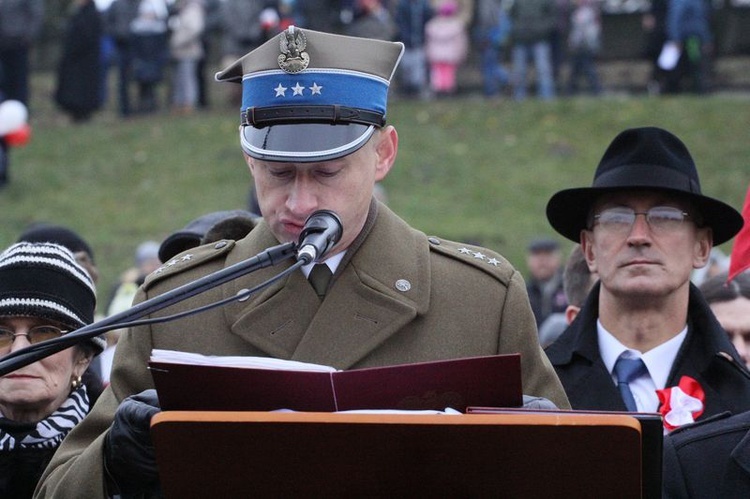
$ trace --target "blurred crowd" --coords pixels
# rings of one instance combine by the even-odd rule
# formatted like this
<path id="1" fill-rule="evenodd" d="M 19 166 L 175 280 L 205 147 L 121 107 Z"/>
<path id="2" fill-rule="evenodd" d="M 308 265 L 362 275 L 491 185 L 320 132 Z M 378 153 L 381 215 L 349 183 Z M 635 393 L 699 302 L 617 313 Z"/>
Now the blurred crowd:
<path id="1" fill-rule="evenodd" d="M 722 418 L 729 412 L 750 417 L 750 270 L 730 277 L 730 258 L 716 248 L 739 233 L 747 219 L 726 203 L 702 194 L 695 164 L 685 145 L 670 132 L 652 126 L 623 130 L 606 149 L 590 187 L 564 188 L 547 203 L 546 218 L 556 233 L 574 244 L 566 257 L 558 236 L 535 238 L 528 243 L 525 277 L 500 255 L 478 246 L 424 236 L 386 208 L 385 192 L 376 188 L 395 162 L 399 139 L 391 124 L 382 128 L 384 109 L 371 121 L 341 117 L 350 101 L 334 95 L 329 123 L 303 123 L 286 102 L 259 109 L 274 111 L 270 120 L 242 124 L 243 153 L 255 181 L 246 209 L 206 213 L 161 240 L 137 241 L 132 267 L 124 270 L 104 302 L 97 303 L 98 267 L 91 246 L 73 229 L 53 224 L 31 224 L 0 257 L 0 356 L 68 334 L 106 314 L 121 326 L 120 314 L 152 297 L 185 291 L 182 285 L 225 265 L 222 276 L 270 241 L 292 241 L 313 207 L 338 206 L 358 232 L 331 243 L 340 252 L 317 261 L 329 279 L 319 288 L 312 264 L 279 285 L 300 293 L 298 302 L 273 289 L 274 300 L 250 302 L 211 312 L 193 325 L 178 324 L 160 329 L 166 316 L 122 337 L 117 329 L 30 364 L 29 370 L 0 378 L 0 456 L 7 463 L 0 475 L 0 496 L 29 497 L 41 476 L 37 494 L 55 496 L 75 484 L 77 497 L 106 491 L 109 496 L 130 497 L 159 492 L 159 476 L 148 425 L 160 407 L 145 367 L 149 347 L 177 346 L 210 354 L 242 353 L 328 359 L 341 354 L 340 365 L 369 367 L 448 355 L 521 353 L 524 394 L 563 410 L 661 412 L 666 432 Z M 460 92 L 460 71 L 472 55 L 479 55 L 483 95 L 520 101 L 532 97 L 548 101 L 585 90 L 595 96 L 603 92 L 596 65 L 602 45 L 601 2 L 594 0 L 399 0 L 277 0 L 114 0 L 105 5 L 91 0 L 73 0 L 66 24 L 53 99 L 75 124 L 89 120 L 108 98 L 108 71 L 117 72 L 116 99 L 121 117 L 165 111 L 184 117 L 209 104 L 206 88 L 208 61 L 231 63 L 216 79 L 252 81 L 278 65 L 286 70 L 284 85 L 301 77 L 304 37 L 330 50 L 314 54 L 328 60 L 317 75 L 363 74 L 363 60 L 375 59 L 369 79 L 390 80 L 402 55 L 400 45 L 381 41 L 404 41 L 405 51 L 394 93 L 431 100 Z M 656 0 L 642 21 L 652 54 L 651 92 L 708 92 L 706 63 L 713 46 L 705 0 Z M 0 89 L 4 98 L 27 104 L 31 26 L 41 25 L 42 0 L 2 1 L 0 10 Z M 294 64 L 259 46 L 293 25 L 381 40 L 357 40 L 288 29 L 279 48 Z M 218 295 L 243 303 L 255 286 L 242 291 L 229 286 L 170 317 L 215 307 Z M 358 329 L 363 318 L 377 326 L 359 337 L 335 332 L 346 308 Z M 392 290 L 383 283 L 400 273 L 403 262 L 428 262 L 412 279 L 396 279 Z M 350 97 L 350 80 L 332 79 L 329 87 Z M 254 316 L 279 321 L 256 336 Z M 368 351 L 355 359 L 346 357 L 361 341 Z M 22 29 L 7 37 L 10 13 Z M 390 87 L 383 83 L 375 99 L 384 102 Z M 664 483 L 674 482 L 675 473 L 665 466 Z M 136 331 L 149 333 L 146 343 L 135 342 Z M 285 349 L 296 341 L 309 353 Z M 389 341 L 371 341 L 382 328 Z M 712 461 L 727 460 L 731 453 L 720 451 Z M 227 95 L 239 106 L 241 93 Z M 278 331 L 283 340 L 266 341 Z"/>
<path id="2" fill-rule="evenodd" d="M 545 100 L 583 93 L 596 96 L 606 92 L 598 68 L 603 45 L 602 0 L 97 0 L 71 0 L 64 20 L 53 93 L 54 102 L 73 124 L 86 122 L 109 102 L 123 118 L 162 111 L 183 116 L 210 105 L 209 86 L 216 66 L 225 66 L 292 25 L 361 37 L 403 42 L 405 50 L 393 83 L 393 93 L 402 98 L 434 99 L 472 91 L 480 79 L 481 93 L 488 98 L 505 98 L 521 101 L 530 97 Z M 643 38 L 644 56 L 652 62 L 646 90 L 653 95 L 686 92 L 701 94 L 711 91 L 711 65 L 714 47 L 709 0 L 652 0 L 636 36 Z M 32 69 L 31 56 L 50 13 L 43 0 L 5 0 L 0 3 L 0 103 L 7 100 L 27 107 L 31 117 L 29 74 Z M 29 140 L 30 130 L 24 120 L 21 141 L 0 131 L 0 188 L 8 182 L 10 147 Z M 225 96 L 232 106 L 240 105 L 240 88 L 232 85 Z M 471 83 L 460 75 L 473 68 Z"/>
<path id="3" fill-rule="evenodd" d="M 54 100 L 73 122 L 85 122 L 110 99 L 116 100 L 121 116 L 150 113 L 160 109 L 183 115 L 210 104 L 206 85 L 213 77 L 207 63 L 226 65 L 291 25 L 324 31 L 404 42 L 405 51 L 394 86 L 398 95 L 428 99 L 462 92 L 460 71 L 470 64 L 478 65 L 483 94 L 522 100 L 530 95 L 544 100 L 585 92 L 596 96 L 604 91 L 597 67 L 603 39 L 601 0 L 292 0 L 73 0 L 67 13 L 57 71 Z M 643 14 L 641 36 L 653 66 L 647 87 L 650 94 L 710 91 L 709 65 L 713 50 L 710 1 L 704 0 L 652 0 L 650 11 Z M 46 17 L 43 0 L 15 0 L 0 2 L 0 99 L 14 99 L 29 105 L 29 53 L 38 38 Z M 117 73 L 116 95 L 108 96 L 108 73 Z"/>

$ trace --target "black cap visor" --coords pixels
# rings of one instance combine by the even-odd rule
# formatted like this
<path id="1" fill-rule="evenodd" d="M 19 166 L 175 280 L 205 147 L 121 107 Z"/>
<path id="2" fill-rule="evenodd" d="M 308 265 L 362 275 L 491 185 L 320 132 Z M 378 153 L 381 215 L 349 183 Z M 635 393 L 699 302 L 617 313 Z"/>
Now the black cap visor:
<path id="1" fill-rule="evenodd" d="M 354 152 L 364 145 L 372 135 L 376 127 L 372 125 L 355 124 L 335 125 L 318 123 L 275 124 L 260 129 L 249 125 L 241 127 L 240 134 L 241 147 L 245 153 L 254 158 L 268 161 L 287 162 L 315 162 L 331 160 L 345 156 Z"/>

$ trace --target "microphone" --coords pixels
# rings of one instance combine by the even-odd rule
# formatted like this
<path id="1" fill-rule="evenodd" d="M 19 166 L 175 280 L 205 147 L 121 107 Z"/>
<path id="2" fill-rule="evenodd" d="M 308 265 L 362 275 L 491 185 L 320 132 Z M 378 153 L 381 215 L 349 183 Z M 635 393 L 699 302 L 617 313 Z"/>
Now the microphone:
<path id="1" fill-rule="evenodd" d="M 310 215 L 306 221 L 303 230 L 300 232 L 297 256 L 297 261 L 303 261 L 305 265 L 314 262 L 319 262 L 340 239 L 343 231 L 343 227 L 340 219 L 337 214 L 329 210 L 318 210 Z"/>

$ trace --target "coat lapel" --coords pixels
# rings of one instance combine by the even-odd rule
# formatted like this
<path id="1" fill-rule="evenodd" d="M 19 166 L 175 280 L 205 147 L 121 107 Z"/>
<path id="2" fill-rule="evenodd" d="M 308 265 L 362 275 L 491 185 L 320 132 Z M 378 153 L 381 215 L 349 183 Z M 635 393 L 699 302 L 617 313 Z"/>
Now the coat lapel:
<path id="1" fill-rule="evenodd" d="M 299 270 L 295 270 L 290 274 L 267 285 L 243 300 L 230 303 L 223 308 L 226 321 L 230 326 L 232 332 L 257 349 L 269 356 L 285 359 L 291 358 L 295 349 L 303 334 L 306 326 L 317 309 L 319 302 L 312 288 Z M 237 242 L 236 248 L 229 256 L 226 263 L 227 266 L 246 260 L 279 243 L 272 234 L 266 223 L 261 221 L 245 239 Z M 235 296 L 243 290 L 252 289 L 290 268 L 294 262 L 291 259 L 273 266 L 264 268 L 229 282 L 222 289 L 224 298 Z"/>
<path id="2" fill-rule="evenodd" d="M 227 320 L 231 325 L 232 332 L 269 356 L 330 365 L 342 369 L 350 368 L 429 307 L 429 245 L 424 235 L 410 229 L 391 212 L 381 206 L 378 218 L 370 233 L 353 255 L 337 271 L 324 301 L 320 302 L 311 286 L 301 271 L 297 270 L 259 291 L 243 302 L 236 302 L 224 307 Z M 260 223 L 238 246 L 227 261 L 227 265 L 249 258 L 269 247 L 278 244 L 265 223 Z M 254 287 L 293 265 L 291 260 L 272 267 L 263 269 L 226 284 L 224 293 L 226 297 L 236 295 L 240 290 Z"/>
<path id="3" fill-rule="evenodd" d="M 428 308 L 430 288 L 429 257 L 429 245 L 424 235 L 412 230 L 388 209 L 380 205 L 377 220 L 367 237 L 351 256 L 346 264 L 338 269 L 327 295 L 295 353 L 294 358 L 300 360 L 310 359 L 343 369 L 350 368 L 377 348 Z"/>

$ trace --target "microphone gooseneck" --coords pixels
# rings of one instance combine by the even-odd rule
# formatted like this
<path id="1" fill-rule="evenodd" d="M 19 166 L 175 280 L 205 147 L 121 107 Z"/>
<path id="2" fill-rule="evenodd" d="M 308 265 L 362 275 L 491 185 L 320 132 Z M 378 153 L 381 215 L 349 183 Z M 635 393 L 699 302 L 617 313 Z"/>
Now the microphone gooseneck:
<path id="1" fill-rule="evenodd" d="M 172 305 L 259 269 L 273 266 L 296 255 L 297 263 L 250 290 L 244 290 L 241 297 L 245 297 L 292 272 L 298 267 L 322 259 L 340 239 L 343 229 L 340 219 L 333 211 L 321 210 L 313 213 L 307 220 L 299 238 L 299 245 L 289 242 L 269 248 L 249 259 L 232 265 L 139 303 L 124 311 L 78 329 L 58 338 L 35 344 L 7 354 L 0 361 L 0 377 L 15 370 L 58 352 L 80 342 L 110 330 L 169 321 L 204 311 L 237 299 L 235 296 L 194 309 L 167 316 L 152 317 L 148 319 L 142 319 Z"/>
<path id="2" fill-rule="evenodd" d="M 170 316 L 161 316 L 140 320 L 165 308 L 262 268 L 271 267 L 296 255 L 296 244 L 289 242 L 269 248 L 251 258 L 234 264 L 139 303 L 128 309 L 90 324 L 57 338 L 34 344 L 7 354 L 0 359 L 0 377 L 4 375 L 65 349 L 75 344 L 110 330 L 133 326 L 165 322 L 206 310 L 224 304 L 230 300 L 222 300 L 199 308 L 186 311 Z M 247 296 L 286 275 L 301 265 L 299 261 L 293 266 L 262 283 L 251 290 L 247 290 L 241 294 Z M 231 300 L 237 299 L 234 295 Z"/>
<path id="3" fill-rule="evenodd" d="M 310 215 L 306 221 L 303 229 L 300 233 L 297 254 L 297 261 L 303 261 L 305 265 L 313 262 L 317 262 L 321 261 L 340 239 L 343 232 L 343 227 L 340 219 L 338 215 L 332 211 L 328 210 L 318 210 Z"/>

